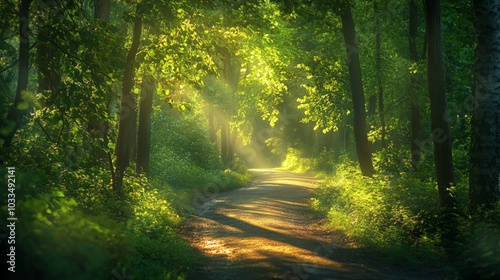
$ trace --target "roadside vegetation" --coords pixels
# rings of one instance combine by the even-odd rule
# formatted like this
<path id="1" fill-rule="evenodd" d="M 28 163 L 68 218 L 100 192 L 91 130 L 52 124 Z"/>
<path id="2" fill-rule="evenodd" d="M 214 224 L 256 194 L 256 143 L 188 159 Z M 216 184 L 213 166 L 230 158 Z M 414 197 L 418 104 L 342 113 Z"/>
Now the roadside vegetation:
<path id="1" fill-rule="evenodd" d="M 491 210 L 485 213 L 485 219 L 477 222 L 467 212 L 468 183 L 464 168 L 453 191 L 458 203 L 456 211 L 447 215 L 456 215 L 456 226 L 450 229 L 446 223 L 451 218 L 441 211 L 436 194 L 437 188 L 433 172 L 432 158 L 423 160 L 417 170 L 411 168 L 409 159 L 401 159 L 398 153 L 390 153 L 383 150 L 373 155 L 377 174 L 370 178 L 362 175 L 353 156 L 345 153 L 336 158 L 334 152 L 324 150 L 316 156 L 305 157 L 299 150 L 290 150 L 282 164 L 283 167 L 296 172 L 314 172 L 324 180 L 311 197 L 311 207 L 324 217 L 332 227 L 341 230 L 356 241 L 358 245 L 378 254 L 389 262 L 406 265 L 418 269 L 429 269 L 444 273 L 449 279 L 495 279 L 500 273 L 497 265 L 500 261 L 498 245 L 500 241 L 500 210 Z M 457 157 L 457 161 L 464 160 Z"/>
<path id="2" fill-rule="evenodd" d="M 17 143 L 21 152 L 9 160 L 16 166 L 16 206 L 15 215 L 18 219 L 16 230 L 16 275 L 28 279 L 181 279 L 196 263 L 197 257 L 189 245 L 179 234 L 179 227 L 187 216 L 217 193 L 246 185 L 251 178 L 243 163 L 236 161 L 229 168 L 223 168 L 216 151 L 206 135 L 204 124 L 200 111 L 179 113 L 165 108 L 154 112 L 152 119 L 152 135 L 151 172 L 149 176 L 135 174 L 133 165 L 125 172 L 122 197 L 117 197 L 110 186 L 112 180 L 107 165 L 91 160 L 93 150 L 82 142 L 73 142 L 63 148 L 40 136 L 44 132 L 34 123 L 29 123 L 20 134 L 20 138 L 31 140 Z M 69 136 L 76 141 L 86 131 L 74 129 Z M 7 212 L 7 205 L 2 205 L 2 218 Z M 77 153 L 80 148 L 86 153 Z"/>

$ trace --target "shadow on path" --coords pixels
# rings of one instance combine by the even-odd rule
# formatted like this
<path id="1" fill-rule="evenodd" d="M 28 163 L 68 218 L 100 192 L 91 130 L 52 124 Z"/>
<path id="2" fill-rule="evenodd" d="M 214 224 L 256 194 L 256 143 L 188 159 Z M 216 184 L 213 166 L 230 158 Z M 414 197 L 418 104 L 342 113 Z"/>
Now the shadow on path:
<path id="1" fill-rule="evenodd" d="M 354 246 L 340 233 L 326 227 L 321 220 L 313 216 L 308 205 L 310 192 L 317 186 L 318 180 L 309 176 L 295 174 L 275 169 L 256 169 L 251 171 L 256 175 L 255 180 L 246 187 L 218 195 L 214 198 L 216 202 L 191 217 L 187 222 L 183 230 L 185 237 L 202 255 L 201 267 L 194 269 L 188 279 L 238 280 L 255 279 L 418 279 L 438 279 L 427 276 L 406 276 L 401 270 L 387 274 L 388 269 L 370 262 L 366 262 L 364 250 Z"/>

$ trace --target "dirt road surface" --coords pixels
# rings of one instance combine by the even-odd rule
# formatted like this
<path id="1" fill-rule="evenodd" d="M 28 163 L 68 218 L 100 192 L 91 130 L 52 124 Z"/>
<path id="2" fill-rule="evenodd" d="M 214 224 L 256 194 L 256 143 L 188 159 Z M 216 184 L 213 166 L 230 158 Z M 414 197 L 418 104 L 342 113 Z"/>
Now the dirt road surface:
<path id="1" fill-rule="evenodd" d="M 395 265 L 389 266 L 382 260 L 359 248 L 341 233 L 327 227 L 322 219 L 315 217 L 309 207 L 311 191 L 319 184 L 318 180 L 310 176 L 295 174 L 277 169 L 251 169 L 256 178 L 248 186 L 232 191 L 213 195 L 185 224 L 182 231 L 185 237 L 202 255 L 201 266 L 192 270 L 187 279 L 200 280 L 209 280 L 298 279 L 302 280 L 331 279 L 443 279 L 431 272 L 420 272 L 402 269 Z"/>

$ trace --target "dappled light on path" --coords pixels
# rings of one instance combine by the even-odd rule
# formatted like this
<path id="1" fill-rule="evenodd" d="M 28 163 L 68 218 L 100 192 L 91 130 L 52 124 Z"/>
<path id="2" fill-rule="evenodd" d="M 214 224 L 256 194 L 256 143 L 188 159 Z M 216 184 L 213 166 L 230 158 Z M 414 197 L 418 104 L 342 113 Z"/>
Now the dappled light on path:
<path id="1" fill-rule="evenodd" d="M 246 187 L 219 195 L 189 220 L 184 228 L 185 236 L 203 256 L 201 267 L 193 271 L 190 279 L 375 279 L 394 279 L 390 277 L 381 276 L 380 272 L 357 261 L 360 257 L 360 251 L 341 234 L 325 227 L 320 219 L 314 217 L 308 206 L 310 193 L 320 182 L 310 176 L 294 174 L 276 169 L 257 169 L 252 171 L 256 177 L 254 181 Z"/>

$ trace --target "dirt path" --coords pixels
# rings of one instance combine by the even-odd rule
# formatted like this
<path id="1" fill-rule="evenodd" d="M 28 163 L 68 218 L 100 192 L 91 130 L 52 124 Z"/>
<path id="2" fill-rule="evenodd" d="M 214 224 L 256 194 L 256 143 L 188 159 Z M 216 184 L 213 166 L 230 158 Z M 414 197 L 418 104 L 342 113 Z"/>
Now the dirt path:
<path id="1" fill-rule="evenodd" d="M 308 207 L 310 192 L 320 183 L 316 179 L 303 175 L 294 174 L 276 169 L 253 169 L 255 180 L 246 187 L 217 195 L 186 222 L 182 232 L 187 240 L 203 254 L 202 266 L 194 270 L 188 278 L 193 280 L 208 279 L 218 280 L 275 279 L 412 279 L 439 279 L 428 273 L 425 274 L 388 267 L 382 261 L 367 257 L 365 251 L 358 248 L 340 233 L 327 228 L 320 219 L 314 217 Z"/>

